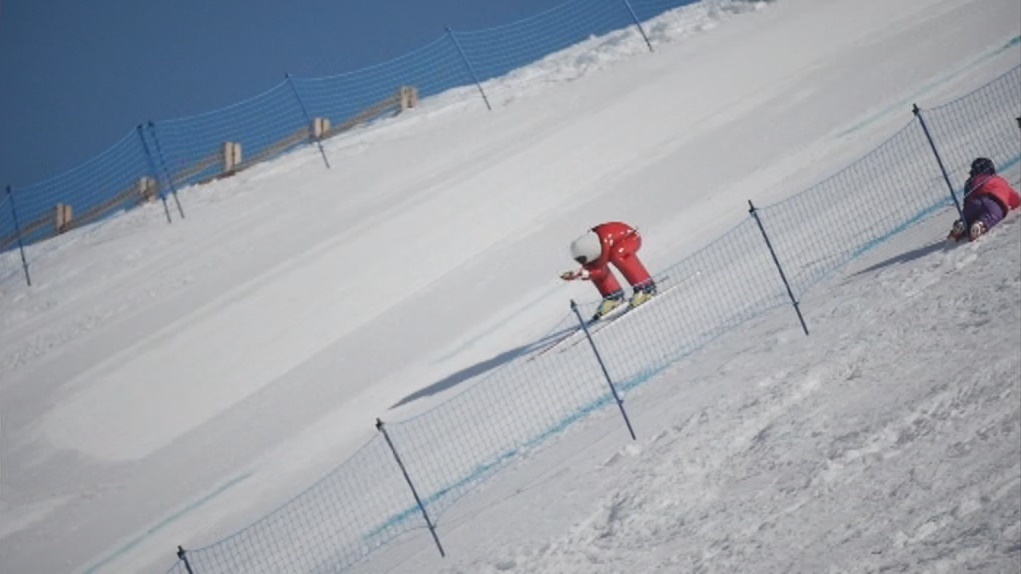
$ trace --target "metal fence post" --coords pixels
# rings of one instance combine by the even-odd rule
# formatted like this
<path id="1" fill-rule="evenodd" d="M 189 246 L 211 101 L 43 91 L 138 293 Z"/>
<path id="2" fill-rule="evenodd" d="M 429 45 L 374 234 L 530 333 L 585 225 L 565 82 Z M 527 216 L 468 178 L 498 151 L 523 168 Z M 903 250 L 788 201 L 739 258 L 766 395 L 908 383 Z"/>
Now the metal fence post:
<path id="1" fill-rule="evenodd" d="M 800 309 L 799 304 L 795 297 L 778 258 L 755 208 L 751 200 L 749 200 L 749 212 L 755 220 L 765 241 L 766 245 L 779 272 L 782 282 L 783 282 L 798 317 L 800 323 L 806 336 L 810 334 Z"/>
<path id="2" fill-rule="evenodd" d="M 483 99 L 488 110 L 492 111 L 489 101 L 470 62 L 451 29 L 446 26 L 446 31 L 453 42 L 466 66 L 466 67 Z"/>
<path id="3" fill-rule="evenodd" d="M 289 73 L 285 73 L 286 80 L 292 91 L 306 120 L 306 124 L 310 132 L 311 137 L 316 143 L 327 168 L 331 170 L 331 167 L 322 145 L 321 138 L 317 137 L 312 126 L 312 119 L 298 91 L 297 90 Z"/>
<path id="4" fill-rule="evenodd" d="M 576 303 L 572 298 L 571 303 L 571 308 L 578 319 L 580 325 L 594 353 L 612 393 L 614 399 L 617 404 L 626 425 L 628 431 L 632 439 L 636 441 L 636 436 L 626 411 L 623 405 L 623 401 L 620 397 L 595 344 L 588 329 L 587 324 L 581 316 Z"/>
<path id="5" fill-rule="evenodd" d="M 135 127 L 147 158 L 150 170 L 154 177 L 158 178 L 158 170 L 156 166 L 147 142 L 146 143 L 142 125 L 140 124 Z M 172 223 L 170 212 L 166 199 L 165 194 L 160 194 L 160 198 L 165 208 L 165 215 L 168 223 Z"/>
<path id="6" fill-rule="evenodd" d="M 376 420 L 376 427 L 383 435 L 406 481 L 421 512 L 429 530 L 441 556 L 445 558 L 445 553 L 435 530 L 434 524 L 431 520 L 423 503 L 390 437 L 384 427 L 384 423 L 378 417 Z"/>
<path id="7" fill-rule="evenodd" d="M 917 104 L 913 104 L 912 112 L 919 120 L 921 126 L 933 152 L 948 188 L 952 199 L 957 210 L 960 218 L 963 222 L 964 218 L 962 208 L 958 200 L 944 164 L 926 124 L 922 116 L 921 111 Z"/>
<path id="8" fill-rule="evenodd" d="M 9 202 L 16 234 L 19 250 L 27 285 L 31 287 L 31 282 L 28 264 L 26 259 L 20 225 L 16 210 L 12 187 L 8 184 L 6 187 L 6 195 Z"/>
<path id="9" fill-rule="evenodd" d="M 172 193 L 180 215 L 183 220 L 185 217 L 181 204 L 179 200 L 175 184 L 167 166 L 167 165 L 156 130 L 154 122 L 150 120 L 147 125 L 148 125 L 155 147 L 169 187 Z"/>
<path id="10" fill-rule="evenodd" d="M 183 562 L 185 567 L 188 574 L 195 574 L 194 570 L 193 570 L 187 557 L 187 553 L 183 547 L 179 545 L 177 549 L 177 555 L 179 559 Z"/>
<path id="11" fill-rule="evenodd" d="M 624 3 L 629 13 L 635 24 L 639 30 L 650 52 L 654 52 L 653 48 L 651 45 L 650 41 L 629 1 L 630 0 L 623 0 Z"/>

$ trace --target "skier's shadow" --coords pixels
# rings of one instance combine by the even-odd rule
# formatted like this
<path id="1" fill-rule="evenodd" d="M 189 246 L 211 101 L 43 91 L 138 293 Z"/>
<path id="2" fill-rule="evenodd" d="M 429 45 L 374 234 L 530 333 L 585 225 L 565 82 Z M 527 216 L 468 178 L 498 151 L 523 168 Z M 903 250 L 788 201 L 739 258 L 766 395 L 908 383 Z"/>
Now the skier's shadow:
<path id="1" fill-rule="evenodd" d="M 535 341 L 509 350 L 461 370 L 407 396 L 390 407 L 395 408 L 425 397 L 439 393 L 480 375 L 527 354 L 545 347 L 560 338 L 574 331 L 577 327 L 566 327 L 566 328 L 553 332 Z"/>
<path id="2" fill-rule="evenodd" d="M 952 248 L 955 244 L 949 244 L 945 241 L 941 241 L 925 246 L 894 256 L 852 274 L 857 276 L 872 272 L 893 265 L 906 263 L 918 259 L 935 252 Z"/>

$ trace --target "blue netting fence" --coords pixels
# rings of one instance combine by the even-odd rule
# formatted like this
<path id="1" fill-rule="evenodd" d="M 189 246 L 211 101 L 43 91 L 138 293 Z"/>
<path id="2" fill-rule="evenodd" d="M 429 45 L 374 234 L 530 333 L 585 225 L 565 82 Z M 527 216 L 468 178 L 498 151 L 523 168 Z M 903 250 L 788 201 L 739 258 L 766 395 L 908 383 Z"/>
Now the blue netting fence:
<path id="1" fill-rule="evenodd" d="M 170 572 L 198 574 L 217 572 L 338 572 L 360 562 L 374 550 L 412 531 L 429 531 L 439 548 L 444 513 L 489 478 L 592 413 L 617 403 L 613 389 L 622 392 L 638 387 L 674 363 L 749 320 L 777 307 L 791 307 L 792 324 L 798 297 L 860 255 L 907 227 L 935 214 L 955 217 L 955 201 L 972 157 L 986 155 L 1005 170 L 1021 161 L 1021 66 L 972 93 L 940 107 L 925 111 L 867 155 L 820 183 L 777 204 L 755 209 L 750 217 L 696 253 L 656 274 L 659 292 L 654 300 L 613 322 L 596 324 L 589 329 L 597 356 L 572 312 L 509 362 L 470 384 L 459 394 L 410 419 L 385 425 L 381 434 L 318 483 L 266 517 L 223 541 L 182 553 Z M 589 317 L 597 301 L 580 305 L 579 316 Z M 923 118 L 934 137 L 932 146 L 921 127 Z"/>
<path id="2" fill-rule="evenodd" d="M 13 189 L 12 197 L 17 207 L 18 222 L 8 214 L 0 218 L 0 252 L 37 242 L 129 209 L 160 199 L 169 223 L 172 212 L 181 217 L 186 215 L 177 192 L 181 189 L 231 175 L 264 161 L 413 107 L 419 99 L 444 94 L 453 101 L 470 100 L 491 107 L 486 89 L 498 94 L 502 88 L 499 82 L 482 83 L 508 75 L 551 54 L 595 37 L 616 34 L 616 40 L 644 50 L 646 45 L 633 33 L 639 22 L 694 3 L 706 10 L 719 10 L 731 5 L 748 5 L 740 0 L 715 0 L 699 4 L 694 0 L 572 0 L 537 15 L 503 26 L 477 31 L 439 31 L 435 41 L 413 52 L 375 66 L 335 76 L 312 78 L 286 77 L 279 84 L 244 101 L 217 110 L 184 118 L 143 122 L 105 152 L 79 166 L 42 182 Z M 522 79 L 533 82 L 541 67 Z M 165 205 L 171 195 L 175 207 Z"/>
<path id="3" fill-rule="evenodd" d="M 921 112 L 936 144 L 951 181 L 960 200 L 971 161 L 980 155 L 993 159 L 1000 171 L 1006 171 L 1016 166 L 1019 161 L 1021 142 L 1018 136 L 1018 131 L 1021 114 L 1016 103 L 1021 100 L 1021 68 L 1015 68 L 1000 79 L 978 90 L 939 107 Z M 1013 114 L 1014 121 L 1013 125 L 1004 125 L 1003 116 L 991 111 L 1003 109 L 1006 114 Z"/>
<path id="4" fill-rule="evenodd" d="M 158 193 L 148 183 L 149 163 L 137 131 L 133 130 L 101 155 L 63 174 L 36 184 L 11 190 L 9 198 L 16 206 L 21 241 L 26 245 L 50 237 L 73 227 L 87 224 L 145 201 L 157 199 Z M 0 228 L 0 250 L 6 250 L 17 244 L 18 235 L 12 218 L 3 222 Z M 69 223 L 64 229 L 58 229 L 57 208 L 60 204 L 70 206 Z"/>

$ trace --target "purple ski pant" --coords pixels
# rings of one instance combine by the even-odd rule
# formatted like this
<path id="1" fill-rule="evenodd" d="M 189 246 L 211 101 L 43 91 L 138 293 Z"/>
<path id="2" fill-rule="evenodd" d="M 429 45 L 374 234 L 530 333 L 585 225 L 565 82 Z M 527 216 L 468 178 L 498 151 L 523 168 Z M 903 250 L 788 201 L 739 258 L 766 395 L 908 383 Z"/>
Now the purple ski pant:
<path id="1" fill-rule="evenodd" d="M 981 196 L 971 196 L 966 198 L 962 209 L 966 225 L 970 227 L 971 224 L 977 220 L 982 221 L 986 229 L 989 230 L 1003 219 L 1005 215 L 1003 208 L 996 200 L 986 194 Z"/>

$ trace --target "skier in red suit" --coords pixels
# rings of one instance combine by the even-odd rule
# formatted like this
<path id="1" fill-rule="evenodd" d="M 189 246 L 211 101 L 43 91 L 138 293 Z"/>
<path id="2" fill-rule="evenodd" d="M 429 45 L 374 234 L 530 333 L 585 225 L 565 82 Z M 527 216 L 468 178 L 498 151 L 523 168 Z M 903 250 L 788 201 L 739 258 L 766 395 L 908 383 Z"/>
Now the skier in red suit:
<path id="1" fill-rule="evenodd" d="M 583 266 L 579 269 L 562 273 L 561 278 L 568 281 L 577 279 L 590 280 L 603 298 L 592 320 L 597 320 L 624 302 L 624 292 L 613 273 L 610 264 L 622 274 L 634 291 L 628 305 L 635 307 L 649 300 L 656 292 L 656 284 L 636 254 L 642 243 L 640 233 L 628 224 L 620 222 L 608 222 L 597 225 L 571 243 L 570 249 L 572 258 Z"/>

